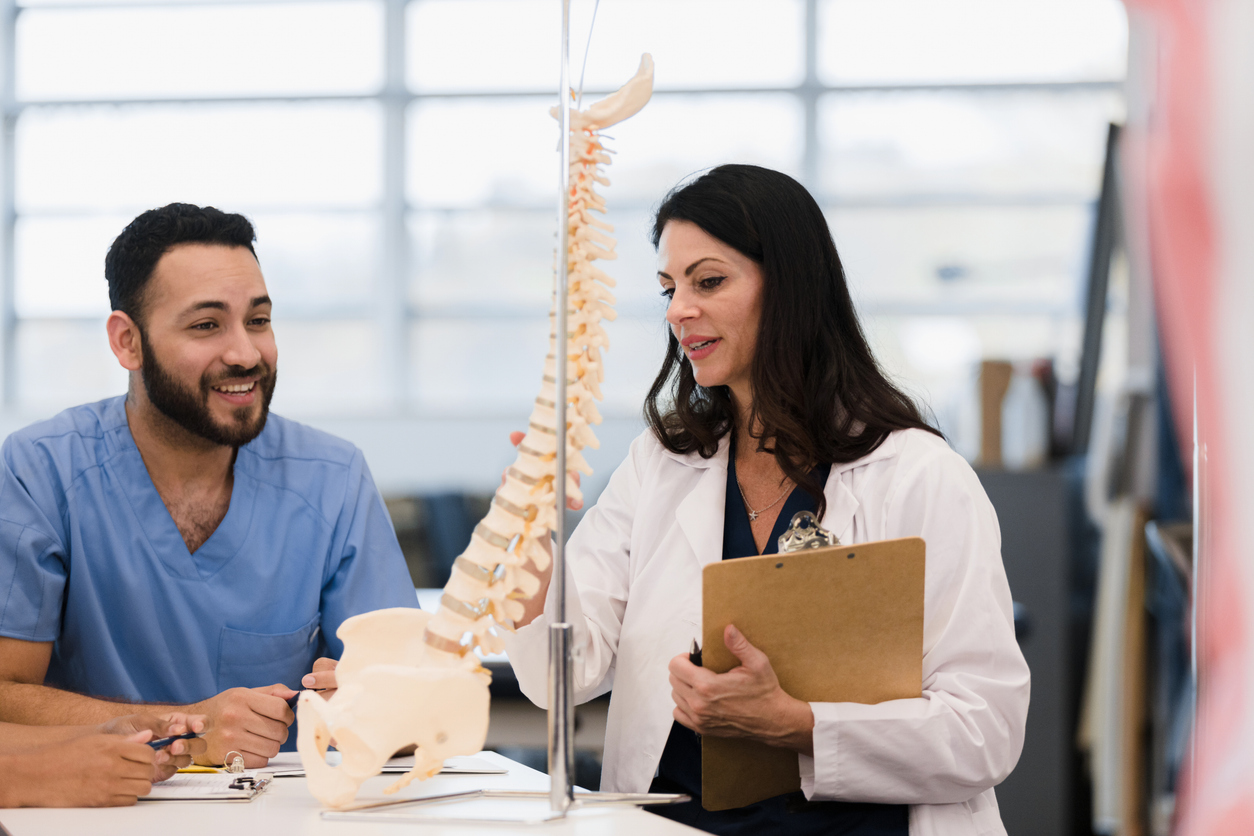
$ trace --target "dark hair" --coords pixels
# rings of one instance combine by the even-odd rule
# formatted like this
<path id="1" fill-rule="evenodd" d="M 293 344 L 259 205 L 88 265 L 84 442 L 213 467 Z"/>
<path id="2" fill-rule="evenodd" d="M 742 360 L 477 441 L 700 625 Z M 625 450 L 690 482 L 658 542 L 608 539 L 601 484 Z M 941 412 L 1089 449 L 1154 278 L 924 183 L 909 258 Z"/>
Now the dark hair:
<path id="1" fill-rule="evenodd" d="M 890 381 L 875 360 L 855 312 L 832 236 L 819 206 L 802 185 L 782 173 L 751 165 L 722 165 L 668 194 L 657 211 L 651 235 L 656 249 L 667 222 L 686 220 L 760 265 L 764 284 L 758 334 L 750 375 L 754 399 L 748 427 L 735 428 L 736 416 L 727 386 L 699 386 L 675 336 L 669 329 L 666 357 L 645 401 L 645 417 L 659 442 L 671 451 L 713 457 L 721 437 L 734 428 L 746 433 L 759 424 L 758 449 L 773 452 L 784 474 L 816 500 L 820 518 L 825 510 L 823 487 L 809 472 L 817 463 L 850 463 L 871 453 L 896 429 L 919 428 L 941 435 L 926 423 L 914 402 Z"/>
<path id="2" fill-rule="evenodd" d="M 226 213 L 212 207 L 201 207 L 184 203 L 171 204 L 142 213 L 131 222 L 112 243 L 105 259 L 105 276 L 109 286 L 111 309 L 124 312 L 139 324 L 143 293 L 160 258 L 174 246 L 186 243 L 198 243 L 247 248 L 256 257 L 253 243 L 255 236 L 252 224 L 243 215 Z"/>

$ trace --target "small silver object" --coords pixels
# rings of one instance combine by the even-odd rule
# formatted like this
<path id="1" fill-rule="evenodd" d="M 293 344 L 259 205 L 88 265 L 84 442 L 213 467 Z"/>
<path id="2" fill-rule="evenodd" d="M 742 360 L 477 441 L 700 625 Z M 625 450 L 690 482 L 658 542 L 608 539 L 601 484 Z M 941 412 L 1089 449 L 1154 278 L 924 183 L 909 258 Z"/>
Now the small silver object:
<path id="1" fill-rule="evenodd" d="M 820 526 L 818 520 L 811 511 L 800 511 L 794 515 L 788 529 L 778 539 L 778 553 L 787 553 L 840 545 L 838 537 Z"/>

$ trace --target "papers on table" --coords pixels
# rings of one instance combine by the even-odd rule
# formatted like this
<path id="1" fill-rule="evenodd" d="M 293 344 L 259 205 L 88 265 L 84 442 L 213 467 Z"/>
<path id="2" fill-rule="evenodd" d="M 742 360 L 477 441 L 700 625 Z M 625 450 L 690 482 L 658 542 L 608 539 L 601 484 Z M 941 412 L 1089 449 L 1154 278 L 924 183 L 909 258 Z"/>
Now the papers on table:
<path id="1" fill-rule="evenodd" d="M 265 789 L 271 778 L 266 774 L 251 771 L 244 773 L 180 773 L 162 782 L 153 785 L 149 795 L 140 797 L 140 801 L 249 801 Z M 231 788 L 241 778 L 250 778 L 253 783 L 242 788 Z"/>
<path id="2" fill-rule="evenodd" d="M 507 770 L 483 759 L 472 757 L 453 757 L 446 760 L 440 774 L 507 774 Z M 289 777 L 303 777 L 305 773 L 299 753 L 286 751 L 269 760 L 266 770 L 276 778 Z M 410 755 L 391 758 L 382 770 L 383 774 L 406 773 L 414 766 L 414 757 Z M 340 752 L 328 751 L 327 763 L 338 766 L 341 757 Z"/>

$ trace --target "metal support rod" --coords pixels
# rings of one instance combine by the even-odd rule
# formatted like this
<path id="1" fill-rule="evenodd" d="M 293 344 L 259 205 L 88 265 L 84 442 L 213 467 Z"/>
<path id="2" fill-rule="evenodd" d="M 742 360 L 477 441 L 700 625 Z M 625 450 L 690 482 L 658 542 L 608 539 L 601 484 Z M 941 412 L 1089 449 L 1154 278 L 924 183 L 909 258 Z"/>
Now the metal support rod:
<path id="1" fill-rule="evenodd" d="M 549 627 L 548 734 L 548 757 L 550 781 L 550 807 L 553 812 L 566 814 L 574 802 L 574 692 L 571 674 L 571 652 L 572 626 L 567 623 L 554 623 Z"/>
<path id="2" fill-rule="evenodd" d="M 556 600 L 555 622 L 550 628 L 548 751 L 551 809 L 564 814 L 573 804 L 574 745 L 573 684 L 571 678 L 571 625 L 566 622 L 565 514 L 567 497 L 568 315 L 568 249 L 570 172 L 570 101 L 569 96 L 570 0 L 562 0 L 560 75 L 558 114 L 560 129 L 558 225 L 555 287 L 554 358 L 556 433 L 555 515 L 552 578 Z"/>

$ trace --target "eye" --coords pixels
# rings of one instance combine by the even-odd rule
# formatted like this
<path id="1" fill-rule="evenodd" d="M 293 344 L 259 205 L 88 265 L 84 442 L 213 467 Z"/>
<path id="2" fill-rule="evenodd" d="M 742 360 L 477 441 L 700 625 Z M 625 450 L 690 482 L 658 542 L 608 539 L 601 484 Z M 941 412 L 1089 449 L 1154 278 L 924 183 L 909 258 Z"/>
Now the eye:
<path id="1" fill-rule="evenodd" d="M 672 299 L 675 291 L 673 287 L 671 288 L 663 288 L 660 293 L 660 295 L 668 299 Z"/>
<path id="2" fill-rule="evenodd" d="M 698 281 L 698 287 L 703 290 L 712 290 L 717 288 L 725 281 L 726 277 L 724 276 L 711 276 Z"/>
<path id="3" fill-rule="evenodd" d="M 192 330 L 196 330 L 206 332 L 216 328 L 218 323 L 211 321 L 202 322 L 196 323 L 190 326 Z"/>
<path id="4" fill-rule="evenodd" d="M 262 316 L 260 317 L 256 317 L 250 320 L 249 324 L 258 327 L 264 327 L 269 325 L 271 321 L 269 317 Z"/>

